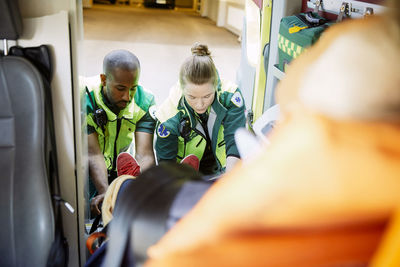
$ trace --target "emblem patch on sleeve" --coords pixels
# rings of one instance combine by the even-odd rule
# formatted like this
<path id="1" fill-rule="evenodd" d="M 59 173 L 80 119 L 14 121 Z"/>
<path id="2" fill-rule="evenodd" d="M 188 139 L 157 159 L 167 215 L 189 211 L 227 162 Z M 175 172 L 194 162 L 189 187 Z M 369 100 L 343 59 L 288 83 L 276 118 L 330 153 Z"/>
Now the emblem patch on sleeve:
<path id="1" fill-rule="evenodd" d="M 240 93 L 241 92 L 235 92 L 231 99 L 231 102 L 236 106 L 239 108 L 243 106 L 243 102 L 244 102 L 242 97 Z"/>
<path id="2" fill-rule="evenodd" d="M 167 130 L 163 124 L 160 124 L 157 130 L 157 133 L 159 137 L 164 138 L 168 137 L 170 135 L 170 131 Z"/>

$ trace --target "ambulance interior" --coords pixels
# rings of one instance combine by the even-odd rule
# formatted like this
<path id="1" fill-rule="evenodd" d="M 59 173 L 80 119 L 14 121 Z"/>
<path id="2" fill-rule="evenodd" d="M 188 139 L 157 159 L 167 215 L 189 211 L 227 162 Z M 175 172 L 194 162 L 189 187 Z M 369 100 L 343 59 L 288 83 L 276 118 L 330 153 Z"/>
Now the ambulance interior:
<path id="1" fill-rule="evenodd" d="M 0 48 L 3 54 L 0 58 L 0 101 L 2 108 L 0 112 L 0 153 L 2 220 L 0 255 L 1 266 L 43 266 L 50 262 L 56 266 L 63 266 L 64 261 L 69 266 L 84 266 L 90 256 L 86 244 L 88 233 L 87 181 L 88 177 L 86 132 L 84 127 L 85 115 L 85 98 L 79 88 L 79 76 L 83 74 L 84 58 L 83 42 L 84 38 L 83 21 L 84 8 L 96 4 L 90 1 L 0 0 L 0 37 L 4 40 Z M 128 1 L 110 1 L 122 6 L 143 4 L 142 8 L 153 8 L 155 4 L 168 5 L 166 9 L 179 6 L 200 16 L 207 17 L 236 35 L 240 41 L 240 63 L 237 67 L 236 81 L 243 94 L 246 104 L 247 127 L 261 144 L 269 143 L 267 135 L 275 129 L 275 123 L 282 115 L 274 92 L 281 80 L 285 79 L 285 70 L 279 67 L 279 49 L 280 23 L 282 18 L 302 12 L 317 11 L 322 16 L 334 21 L 338 20 L 362 19 L 367 16 L 383 13 L 386 8 L 381 0 L 358 1 L 316 0 L 244 0 L 144 1 L 132 0 Z M 399 248 L 399 222 L 395 222 L 384 230 L 390 233 L 378 248 L 373 266 L 399 266 L 400 260 L 396 252 Z M 60 226 L 68 244 L 68 253 L 50 254 L 54 240 L 64 244 L 59 235 Z M 47 49 L 34 50 L 29 56 L 29 50 L 12 50 L 13 45 L 26 48 L 46 45 Z M 44 63 L 44 73 L 33 60 L 48 55 L 51 59 Z M 243 153 L 251 154 L 255 152 L 244 145 Z M 43 77 L 52 77 L 47 86 Z M 63 245 L 57 249 L 65 252 Z"/>

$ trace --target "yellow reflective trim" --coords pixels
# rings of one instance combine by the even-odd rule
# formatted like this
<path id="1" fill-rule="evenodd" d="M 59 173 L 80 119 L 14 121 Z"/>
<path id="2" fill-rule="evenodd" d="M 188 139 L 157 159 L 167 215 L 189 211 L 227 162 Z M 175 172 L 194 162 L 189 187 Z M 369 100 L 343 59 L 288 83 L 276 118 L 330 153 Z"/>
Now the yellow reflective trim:
<path id="1" fill-rule="evenodd" d="M 278 48 L 290 56 L 294 58 L 298 57 L 301 53 L 305 51 L 306 49 L 291 41 L 283 36 L 279 34 L 278 37 L 279 41 L 278 44 Z"/>
<path id="2" fill-rule="evenodd" d="M 266 75 L 264 67 L 264 64 L 259 64 L 256 70 L 255 85 L 252 104 L 252 109 L 254 113 L 254 121 L 261 116 L 263 112 L 265 93 L 266 79 Z M 272 16 L 272 0 L 265 0 L 261 3 L 263 3 L 261 17 L 261 44 L 259 48 L 260 54 L 260 58 L 259 63 L 264 61 L 262 50 L 263 52 L 265 45 L 270 43 L 271 22 Z"/>
<path id="3" fill-rule="evenodd" d="M 308 28 L 308 26 L 301 27 L 294 25 L 293 27 L 289 28 L 289 34 L 297 33 L 298 32 L 304 29 Z"/>

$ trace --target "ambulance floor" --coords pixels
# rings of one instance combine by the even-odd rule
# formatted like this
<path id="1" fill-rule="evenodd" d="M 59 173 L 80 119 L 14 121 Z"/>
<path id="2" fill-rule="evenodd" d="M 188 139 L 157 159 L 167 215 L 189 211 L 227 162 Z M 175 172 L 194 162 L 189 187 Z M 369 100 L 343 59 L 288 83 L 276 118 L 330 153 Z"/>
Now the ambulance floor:
<path id="1" fill-rule="evenodd" d="M 236 81 L 236 74 L 240 61 L 240 44 L 238 37 L 224 28 L 217 27 L 215 22 L 192 11 L 181 11 L 166 9 L 159 9 L 118 5 L 94 4 L 92 8 L 84 9 L 83 15 L 84 21 L 83 64 L 80 75 L 91 76 L 101 73 L 102 69 L 102 61 L 105 54 L 114 49 L 128 49 L 138 56 L 142 67 L 141 71 L 140 84 L 154 93 L 157 103 L 161 103 L 168 95 L 169 88 L 177 81 L 180 66 L 186 57 L 190 55 L 190 49 L 193 43 L 200 42 L 208 45 L 220 74 L 223 78 Z"/>

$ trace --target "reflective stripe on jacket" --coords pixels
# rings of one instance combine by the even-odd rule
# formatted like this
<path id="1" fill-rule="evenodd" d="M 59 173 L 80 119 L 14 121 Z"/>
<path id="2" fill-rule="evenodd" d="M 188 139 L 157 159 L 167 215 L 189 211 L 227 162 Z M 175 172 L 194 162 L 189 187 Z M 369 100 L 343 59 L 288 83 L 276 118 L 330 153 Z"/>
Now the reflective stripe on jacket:
<path id="1" fill-rule="evenodd" d="M 96 102 L 97 108 L 102 108 L 106 112 L 108 121 L 103 131 L 95 122 L 93 118 L 93 108 L 87 95 L 87 99 L 88 110 L 87 115 L 87 124 L 94 127 L 98 135 L 98 141 L 102 152 L 104 156 L 106 165 L 108 170 L 116 170 L 115 159 L 120 152 L 127 151 L 129 147 L 134 139 L 134 135 L 138 121 L 149 112 L 150 108 L 155 105 L 154 97 L 151 93 L 144 90 L 142 86 L 137 86 L 136 89 L 131 91 L 131 99 L 132 99 L 124 109 L 120 111 L 118 115 L 112 112 L 103 101 L 103 97 L 101 91 L 102 85 L 88 88 L 93 100 Z"/>
<path id="2" fill-rule="evenodd" d="M 190 154 L 195 154 L 201 161 L 206 147 L 206 135 L 202 126 L 195 117 L 195 114 L 185 101 L 182 95 L 182 90 L 179 83 L 170 90 L 170 94 L 168 98 L 160 107 L 157 111 L 156 116 L 158 120 L 157 127 L 157 133 L 156 150 L 158 160 L 171 160 L 175 159 L 179 161 L 186 156 Z M 235 84 L 223 80 L 218 83 L 215 100 L 211 105 L 207 124 L 208 130 L 208 134 L 211 139 L 212 150 L 217 161 L 218 169 L 216 173 L 224 170 L 226 165 L 226 157 L 230 155 L 240 157 L 234 139 L 234 133 L 236 129 L 245 126 L 245 117 L 244 113 L 245 107 L 243 98 L 240 91 Z M 179 131 L 179 125 L 184 120 L 189 120 L 191 129 L 185 148 L 185 142 Z"/>

